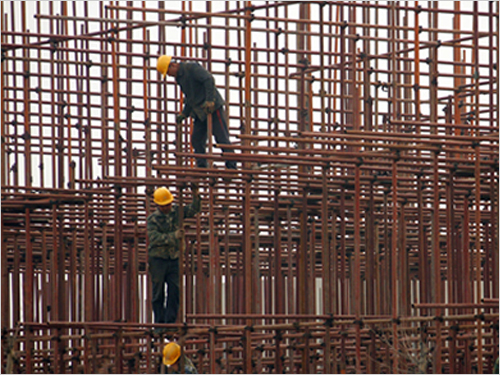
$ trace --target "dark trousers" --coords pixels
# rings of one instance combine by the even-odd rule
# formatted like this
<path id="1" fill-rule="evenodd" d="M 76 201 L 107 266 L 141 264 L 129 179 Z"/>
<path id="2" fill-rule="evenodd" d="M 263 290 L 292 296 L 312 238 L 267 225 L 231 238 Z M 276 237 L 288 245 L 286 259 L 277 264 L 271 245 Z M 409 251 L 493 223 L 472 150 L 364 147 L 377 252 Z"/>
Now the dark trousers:
<path id="1" fill-rule="evenodd" d="M 212 114 L 212 131 L 218 144 L 231 144 L 224 110 L 221 107 Z M 206 154 L 207 134 L 207 120 L 202 121 L 196 118 L 195 117 L 192 138 L 192 143 L 195 153 L 200 154 Z M 207 167 L 207 160 L 202 158 L 196 158 L 197 166 L 203 168 Z M 225 166 L 229 169 L 236 169 L 236 161 L 232 160 L 227 160 Z M 235 151 L 233 150 L 222 147 L 223 152 L 232 153 Z"/>
<path id="2" fill-rule="evenodd" d="M 159 258 L 149 258 L 149 270 L 152 277 L 152 304 L 155 323 L 175 323 L 176 321 L 179 307 L 179 263 L 178 259 L 170 260 Z M 165 304 L 165 286 L 168 286 L 166 305 Z"/>

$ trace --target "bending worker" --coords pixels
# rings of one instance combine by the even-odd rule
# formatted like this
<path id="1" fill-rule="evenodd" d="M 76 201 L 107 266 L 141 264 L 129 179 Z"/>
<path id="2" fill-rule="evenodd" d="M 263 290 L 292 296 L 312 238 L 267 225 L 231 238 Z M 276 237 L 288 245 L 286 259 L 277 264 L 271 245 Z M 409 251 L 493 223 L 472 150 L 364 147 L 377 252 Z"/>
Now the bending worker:
<path id="1" fill-rule="evenodd" d="M 179 227 L 179 207 L 173 205 L 174 197 L 166 187 L 159 187 L 154 193 L 154 201 L 158 206 L 156 210 L 147 217 L 147 233 L 149 241 L 148 249 L 149 261 L 148 259 L 149 269 L 152 279 L 152 305 L 155 323 L 176 323 L 179 306 L 179 251 L 183 251 L 185 247 L 184 236 L 184 229 Z M 193 196 L 192 203 L 184 207 L 184 218 L 194 217 L 201 210 L 201 200 L 197 186 L 193 184 L 191 188 Z M 165 306 L 165 285 L 169 287 Z"/>
<path id="2" fill-rule="evenodd" d="M 194 120 L 194 125 L 191 142 L 196 154 L 206 154 L 207 132 L 207 117 L 212 116 L 212 130 L 217 143 L 222 144 L 231 144 L 227 125 L 225 112 L 223 107 L 224 101 L 221 96 L 215 85 L 213 75 L 199 64 L 195 62 L 183 63 L 172 61 L 172 56 L 161 55 L 157 62 L 157 70 L 161 73 L 163 78 L 167 75 L 174 77 L 185 96 L 184 103 L 184 107 L 181 113 L 177 117 L 176 122 L 179 126 L 185 118 L 191 116 Z M 207 161 L 203 158 L 196 158 L 197 166 L 203 168 L 207 168 Z M 229 169 L 236 169 L 236 161 L 228 160 L 225 165 Z M 222 147 L 224 153 L 233 153 L 234 150 Z"/>
<path id="3" fill-rule="evenodd" d="M 163 363 L 167 368 L 167 373 L 174 374 L 184 373 L 187 374 L 196 374 L 198 373 L 195 367 L 190 359 L 183 353 L 181 353 L 181 348 L 178 344 L 173 342 L 169 342 L 163 349 Z M 181 373 L 180 369 L 182 362 L 184 362 L 184 371 Z"/>

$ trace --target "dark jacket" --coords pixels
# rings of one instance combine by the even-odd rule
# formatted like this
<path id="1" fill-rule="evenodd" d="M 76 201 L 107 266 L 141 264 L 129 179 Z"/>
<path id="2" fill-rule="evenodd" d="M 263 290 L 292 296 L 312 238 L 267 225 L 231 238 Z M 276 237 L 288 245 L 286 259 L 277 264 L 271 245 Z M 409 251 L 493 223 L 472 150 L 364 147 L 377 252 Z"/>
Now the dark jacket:
<path id="1" fill-rule="evenodd" d="M 173 206 L 171 212 L 166 215 L 157 209 L 147 217 L 147 232 L 149 240 L 148 253 L 150 258 L 154 257 L 166 259 L 177 259 L 179 256 L 179 239 L 176 238 L 175 233 L 179 228 L 179 206 Z M 201 209 L 201 200 L 198 194 L 193 199 L 192 203 L 184 207 L 184 218 L 194 217 Z"/>
<path id="2" fill-rule="evenodd" d="M 191 116 L 197 118 L 202 121 L 206 120 L 207 115 L 203 106 L 206 101 L 213 101 L 215 104 L 214 111 L 224 105 L 224 101 L 217 89 L 212 74 L 199 64 L 194 62 L 189 63 L 180 63 L 176 78 L 176 82 L 180 85 L 181 89 L 185 96 L 184 101 L 184 106 L 182 113 L 186 116 Z"/>
<path id="3" fill-rule="evenodd" d="M 185 366 L 183 374 L 198 374 L 196 367 L 194 365 L 190 359 L 185 356 L 184 355 Z M 169 368 L 171 367 L 167 368 L 167 373 L 172 374 L 180 374 L 171 368 Z M 180 361 L 181 361 L 181 359 L 177 360 Z"/>

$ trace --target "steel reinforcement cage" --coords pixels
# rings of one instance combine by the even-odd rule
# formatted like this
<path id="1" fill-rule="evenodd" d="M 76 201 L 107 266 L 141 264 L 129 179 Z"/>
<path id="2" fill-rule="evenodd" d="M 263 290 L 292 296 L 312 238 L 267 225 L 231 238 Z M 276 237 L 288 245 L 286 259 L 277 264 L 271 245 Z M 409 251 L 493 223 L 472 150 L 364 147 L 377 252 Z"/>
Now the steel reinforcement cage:
<path id="1" fill-rule="evenodd" d="M 2 284 L 2 371 L 27 373 L 160 372 L 161 348 L 167 340 L 179 340 L 200 373 L 463 372 L 491 373 L 498 354 L 498 158 L 499 146 L 498 105 L 499 2 L 376 1 L 266 2 L 170 2 L 160 1 L 94 2 L 2 1 L 2 98 Z M 202 196 L 202 212 L 195 218 L 182 220 L 186 228 L 186 250 L 181 256 L 181 305 L 177 332 L 155 334 L 152 318 L 145 221 L 154 208 L 151 195 L 156 187 L 168 186 L 181 206 L 191 202 L 190 183 L 198 183 Z M 196 61 L 210 70 L 225 101 L 233 153 L 226 152 L 209 136 L 206 169 L 196 168 L 191 143 L 192 120 L 175 125 L 184 100 L 172 77 L 162 78 L 156 70 L 156 59 L 165 53 L 180 61 Z M 237 160 L 238 170 L 225 169 L 225 160 Z"/>

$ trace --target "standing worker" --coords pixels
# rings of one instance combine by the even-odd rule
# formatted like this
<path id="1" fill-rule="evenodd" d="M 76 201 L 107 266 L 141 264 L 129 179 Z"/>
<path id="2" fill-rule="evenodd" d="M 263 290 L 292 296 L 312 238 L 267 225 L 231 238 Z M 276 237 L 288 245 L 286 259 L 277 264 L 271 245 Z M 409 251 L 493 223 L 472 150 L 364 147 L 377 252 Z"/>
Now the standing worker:
<path id="1" fill-rule="evenodd" d="M 200 154 L 206 154 L 207 132 L 207 117 L 211 115 L 212 121 L 212 130 L 217 143 L 222 144 L 230 144 L 229 135 L 225 112 L 223 107 L 224 101 L 221 96 L 216 87 L 213 75 L 199 64 L 195 62 L 183 63 L 172 61 L 172 56 L 162 55 L 157 62 L 157 71 L 161 73 L 163 78 L 167 75 L 174 77 L 185 96 L 183 111 L 176 117 L 176 122 L 179 126 L 185 118 L 191 116 L 194 120 L 194 127 L 192 135 L 192 143 L 195 153 Z M 203 168 L 207 168 L 207 161 L 203 158 L 196 158 L 197 166 Z M 236 161 L 228 160 L 225 165 L 229 169 L 236 169 Z M 234 150 L 222 147 L 222 151 L 228 153 L 233 153 Z"/>
<path id="2" fill-rule="evenodd" d="M 198 373 L 195 367 L 190 359 L 183 353 L 181 353 L 181 349 L 180 345 L 174 342 L 170 342 L 163 348 L 163 363 L 167 368 L 167 373 L 174 374 L 184 373 L 187 374 L 196 374 Z M 180 372 L 181 363 L 184 362 L 184 371 Z"/>
<path id="3" fill-rule="evenodd" d="M 155 190 L 153 198 L 158 207 L 147 219 L 147 233 L 149 241 L 148 252 L 149 258 L 148 262 L 152 280 L 152 304 L 155 323 L 176 323 L 179 306 L 179 251 L 184 251 L 185 246 L 184 237 L 184 229 L 179 227 L 179 206 L 173 206 L 174 197 L 168 189 L 163 186 Z M 192 218 L 201 210 L 201 200 L 197 185 L 193 184 L 191 188 L 193 196 L 192 203 L 184 207 L 184 218 Z M 165 283 L 168 287 L 167 301 L 165 307 Z"/>

